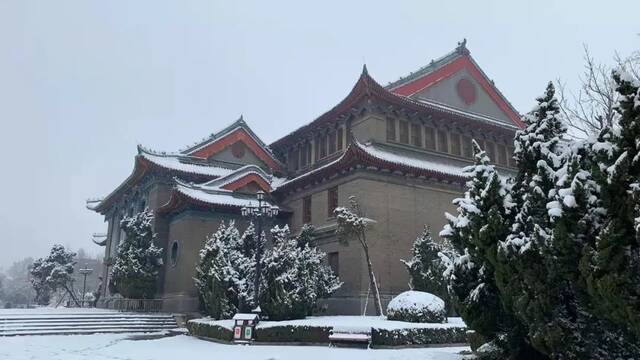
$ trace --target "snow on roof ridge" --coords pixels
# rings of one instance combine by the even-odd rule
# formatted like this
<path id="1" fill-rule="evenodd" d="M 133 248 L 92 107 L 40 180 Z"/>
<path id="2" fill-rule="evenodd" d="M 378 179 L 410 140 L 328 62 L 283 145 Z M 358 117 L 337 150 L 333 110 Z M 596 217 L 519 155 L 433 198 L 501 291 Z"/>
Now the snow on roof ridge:
<path id="1" fill-rule="evenodd" d="M 193 174 L 214 176 L 216 177 L 225 176 L 234 171 L 233 170 L 221 167 L 213 166 L 209 164 L 186 163 L 179 160 L 185 158 L 181 156 L 167 155 L 159 155 L 143 151 L 139 153 L 139 155 L 159 166 L 164 168 Z"/>
<path id="2" fill-rule="evenodd" d="M 497 125 L 503 126 L 514 129 L 519 129 L 516 125 L 509 123 L 487 115 L 481 114 L 460 109 L 456 108 L 444 103 L 430 99 L 422 98 L 411 98 L 408 100 L 414 101 L 422 105 L 434 106 L 442 110 L 449 111 L 461 115 L 476 119 L 477 120 L 488 122 L 492 124 Z"/>
<path id="3" fill-rule="evenodd" d="M 414 72 L 410 72 L 409 75 L 400 78 L 386 85 L 385 89 L 392 91 L 394 89 L 428 74 L 450 63 L 461 56 L 470 54 L 469 50 L 466 47 L 466 38 L 463 41 L 459 42 L 455 49 L 435 59 L 432 59 L 428 65 L 424 65 Z"/>
<path id="4" fill-rule="evenodd" d="M 239 207 L 250 206 L 254 203 L 257 203 L 257 198 L 253 195 L 238 194 L 229 190 L 214 188 L 207 188 L 199 184 L 188 183 L 174 177 L 176 183 L 174 189 L 185 196 L 197 201 L 200 201 L 211 204 L 216 204 Z M 266 201 L 266 204 L 272 207 L 281 208 L 276 205 Z"/>
<path id="5" fill-rule="evenodd" d="M 269 146 L 258 137 L 249 126 L 241 115 L 239 119 L 238 119 L 221 130 L 213 133 L 208 137 L 206 137 L 179 151 L 182 154 L 187 155 L 205 147 L 239 128 L 244 129 L 253 139 L 258 144 L 269 154 L 275 159 L 277 160 Z"/>

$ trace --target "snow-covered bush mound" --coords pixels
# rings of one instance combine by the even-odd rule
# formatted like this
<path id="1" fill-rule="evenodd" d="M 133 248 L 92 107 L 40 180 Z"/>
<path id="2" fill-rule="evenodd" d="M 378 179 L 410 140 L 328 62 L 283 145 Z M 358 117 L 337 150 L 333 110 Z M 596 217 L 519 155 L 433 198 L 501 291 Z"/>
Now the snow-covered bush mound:
<path id="1" fill-rule="evenodd" d="M 387 308 L 387 318 L 390 320 L 395 320 L 413 322 L 441 323 L 445 321 L 446 317 L 445 303 L 442 299 L 430 293 L 417 291 L 406 291 L 392 299 Z"/>

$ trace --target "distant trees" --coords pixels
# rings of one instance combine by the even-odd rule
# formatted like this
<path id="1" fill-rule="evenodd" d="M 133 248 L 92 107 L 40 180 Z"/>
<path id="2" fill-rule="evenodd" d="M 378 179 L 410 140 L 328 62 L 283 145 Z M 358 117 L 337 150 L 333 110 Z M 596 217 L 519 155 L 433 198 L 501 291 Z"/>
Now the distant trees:
<path id="1" fill-rule="evenodd" d="M 127 298 L 140 299 L 152 298 L 156 294 L 159 270 L 162 265 L 162 250 L 154 245 L 155 234 L 152 227 L 153 214 L 150 210 L 147 209 L 130 217 L 124 218 L 121 222 L 121 226 L 126 236 L 119 244 L 115 258 L 115 262 L 111 271 L 111 287 L 118 293 Z"/>

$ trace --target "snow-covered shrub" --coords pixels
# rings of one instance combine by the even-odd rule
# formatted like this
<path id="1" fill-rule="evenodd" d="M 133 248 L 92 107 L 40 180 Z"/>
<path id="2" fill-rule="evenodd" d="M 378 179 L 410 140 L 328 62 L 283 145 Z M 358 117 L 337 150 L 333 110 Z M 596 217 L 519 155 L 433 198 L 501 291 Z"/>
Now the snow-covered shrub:
<path id="1" fill-rule="evenodd" d="M 395 320 L 413 322 L 440 323 L 446 321 L 446 313 L 444 301 L 435 295 L 429 293 L 417 291 L 406 291 L 393 298 L 388 305 L 387 310 L 387 318 L 390 320 Z"/>
<path id="2" fill-rule="evenodd" d="M 244 246 L 252 241 L 248 239 L 253 237 L 253 227 L 250 226 L 242 237 L 232 221 L 226 225 L 223 221 L 216 232 L 208 238 L 200 252 L 200 259 L 196 267 L 195 285 L 200 299 L 201 310 L 207 315 L 215 319 L 229 319 L 238 311 L 248 311 L 252 308 L 253 296 L 252 278 L 255 271 L 255 262 L 253 258 L 255 247 Z"/>
<path id="3" fill-rule="evenodd" d="M 196 320 L 191 320 L 187 322 L 187 328 L 190 335 L 198 337 L 230 342 L 233 338 L 233 331 L 225 327 L 218 325 L 204 322 Z"/>
<path id="4" fill-rule="evenodd" d="M 467 342 L 466 327 L 446 327 L 441 328 L 419 328 L 397 329 L 386 329 L 372 328 L 371 339 L 371 346 L 374 347 L 378 346 L 383 347 L 401 346 L 422 345 L 449 344 L 459 344 Z"/>
<path id="5" fill-rule="evenodd" d="M 153 214 L 150 210 L 147 209 L 131 217 L 125 217 L 121 222 L 121 227 L 125 234 L 125 238 L 119 243 L 114 265 L 111 272 L 111 282 L 110 287 L 126 298 L 135 299 L 144 299 L 153 298 L 157 289 L 157 281 L 162 262 L 162 250 L 154 245 L 155 235 L 152 226 Z"/>
<path id="6" fill-rule="evenodd" d="M 280 227 L 276 226 L 272 230 L 273 247 L 265 252 L 262 278 L 263 282 L 260 303 L 261 308 L 270 320 L 282 320 L 303 318 L 311 313 L 319 297 L 326 297 L 339 288 L 341 284 L 328 266 L 323 263 L 324 254 L 314 247 L 310 247 L 307 241 L 301 241 L 291 236 L 288 226 Z"/>

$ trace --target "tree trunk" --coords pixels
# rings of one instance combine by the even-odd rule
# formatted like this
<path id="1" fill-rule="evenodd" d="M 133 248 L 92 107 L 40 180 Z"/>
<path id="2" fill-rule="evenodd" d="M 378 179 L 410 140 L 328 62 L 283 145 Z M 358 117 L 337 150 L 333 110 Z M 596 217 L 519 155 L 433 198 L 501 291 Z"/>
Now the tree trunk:
<path id="1" fill-rule="evenodd" d="M 384 315 L 381 303 L 379 291 L 376 279 L 373 271 L 373 267 L 370 259 L 367 242 L 366 243 L 366 238 L 364 234 L 362 234 L 361 244 L 362 244 L 367 264 L 368 272 L 370 283 L 370 287 L 373 292 L 375 312 L 376 316 L 380 316 Z"/>
<path id="2" fill-rule="evenodd" d="M 77 305 L 75 306 L 81 307 L 79 302 L 75 295 L 69 288 L 67 285 L 64 285 L 64 287 L 67 292 L 75 303 Z"/>

